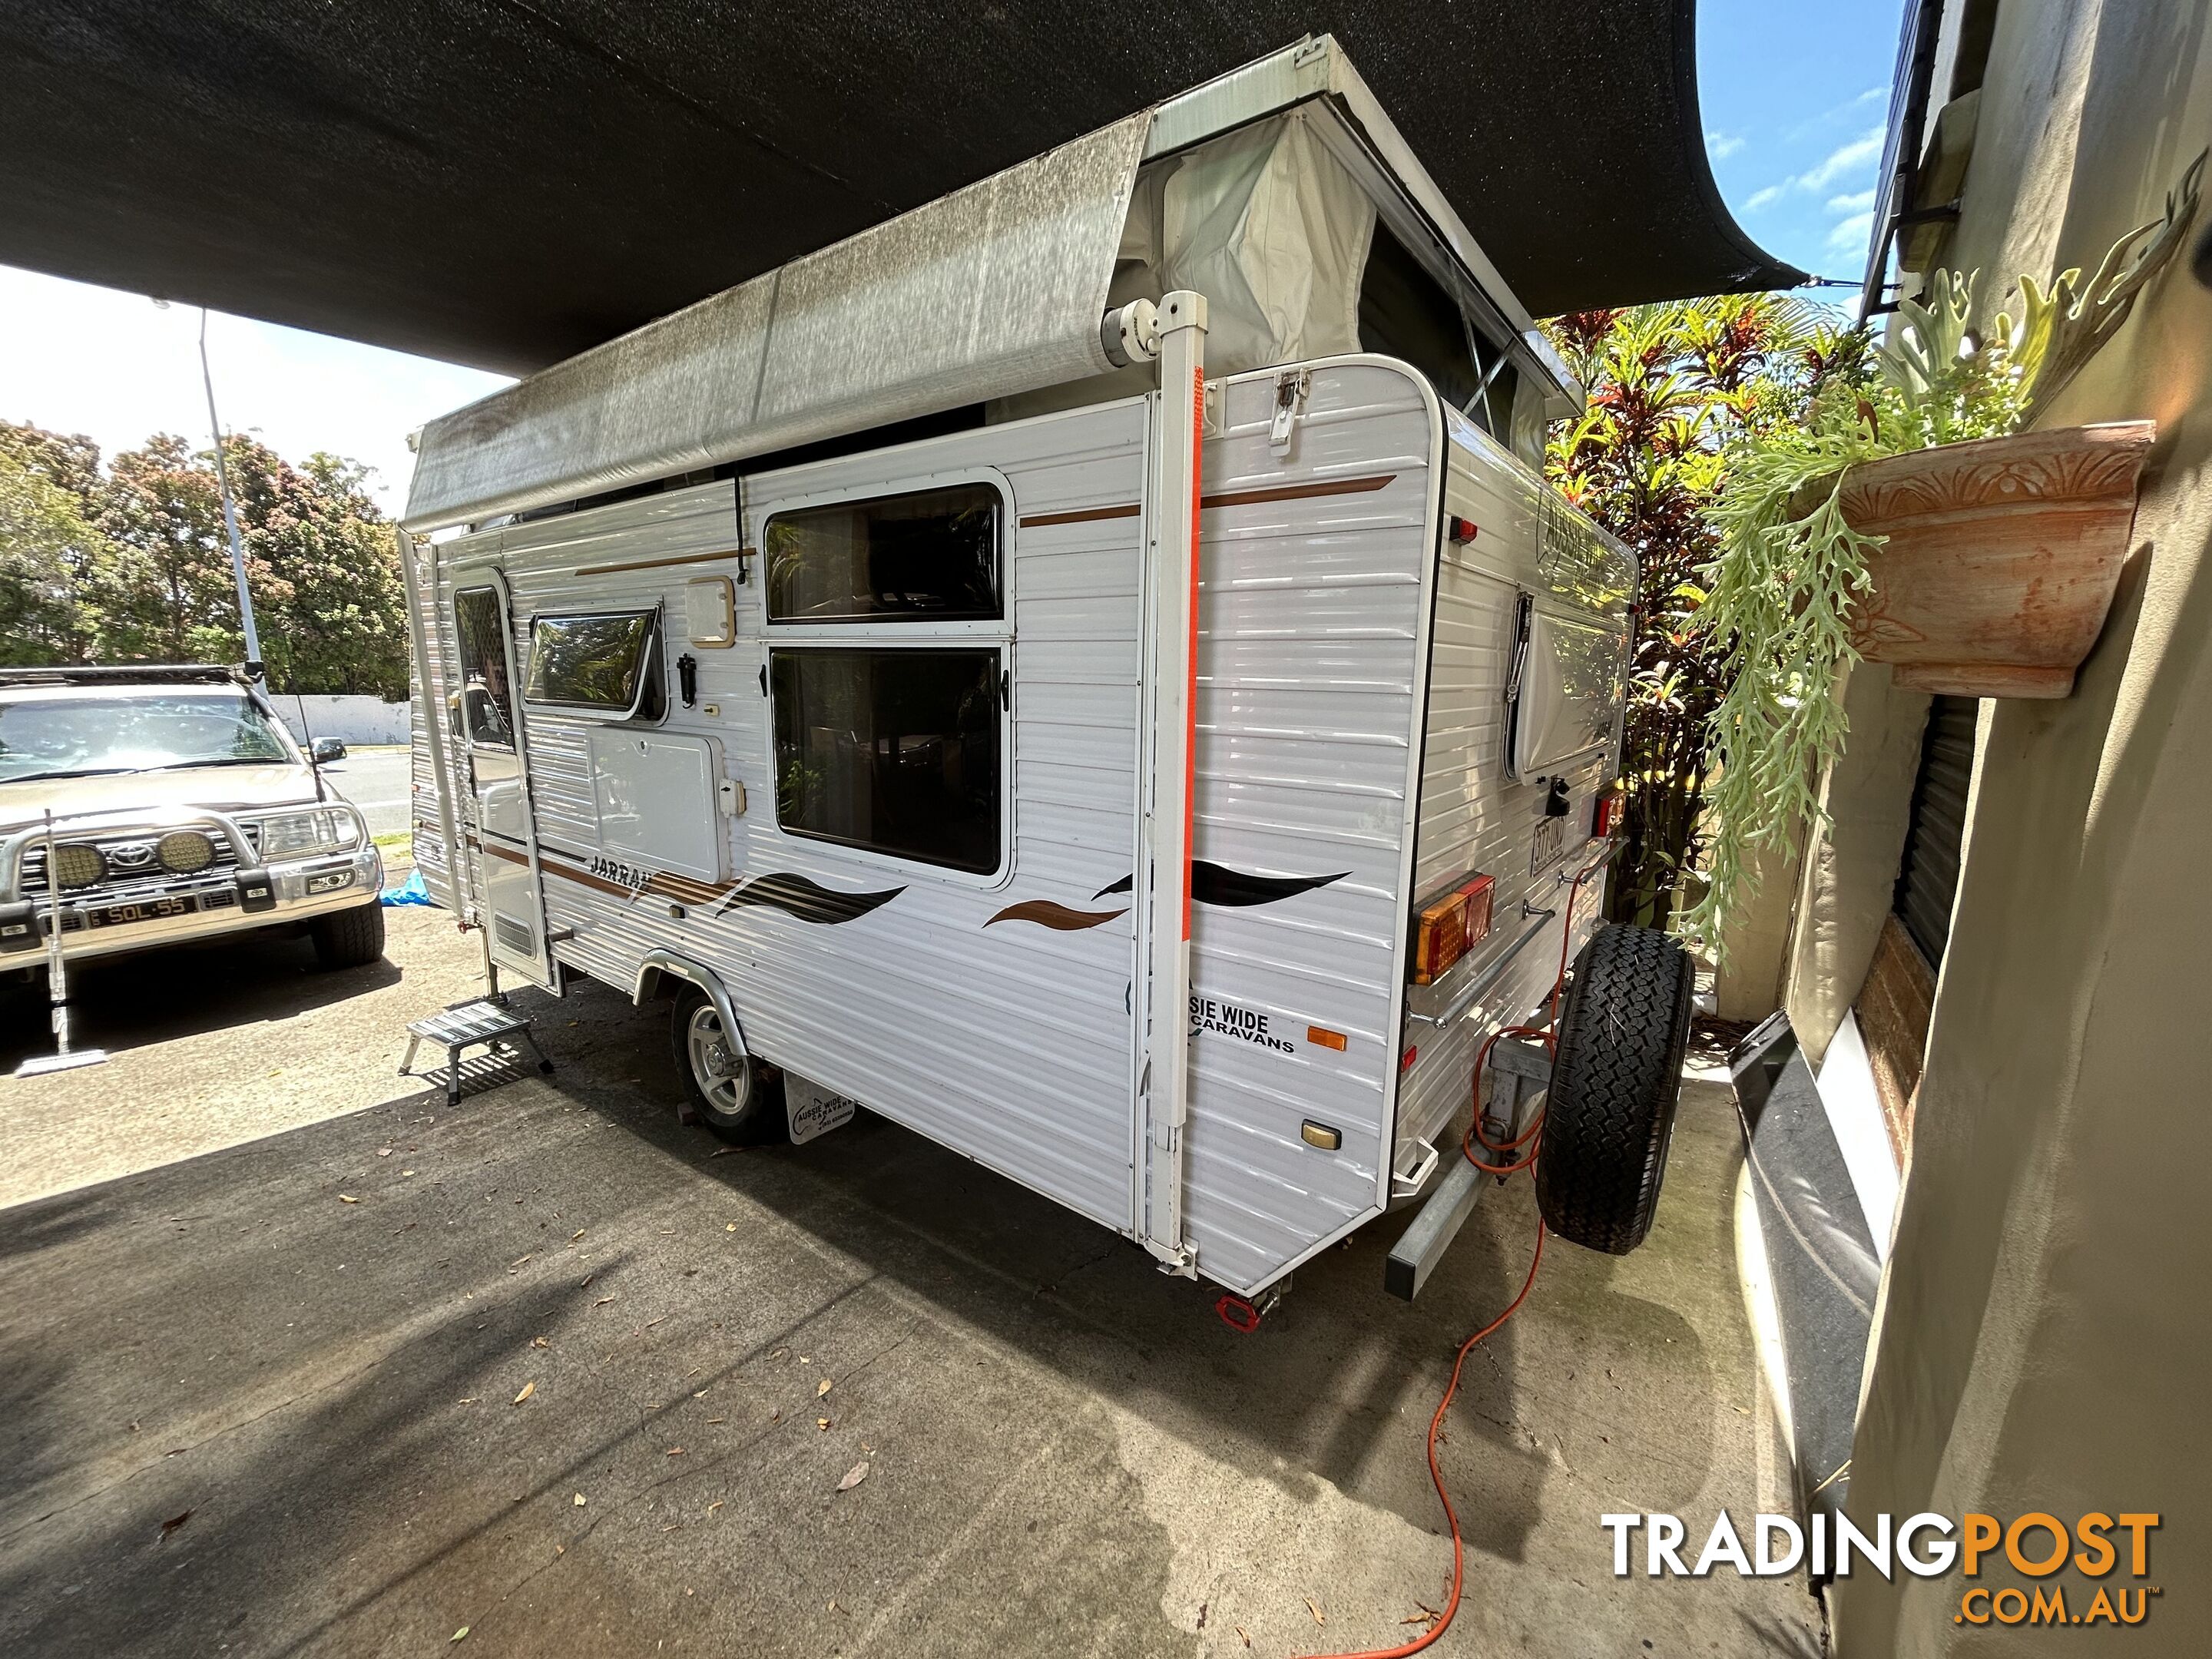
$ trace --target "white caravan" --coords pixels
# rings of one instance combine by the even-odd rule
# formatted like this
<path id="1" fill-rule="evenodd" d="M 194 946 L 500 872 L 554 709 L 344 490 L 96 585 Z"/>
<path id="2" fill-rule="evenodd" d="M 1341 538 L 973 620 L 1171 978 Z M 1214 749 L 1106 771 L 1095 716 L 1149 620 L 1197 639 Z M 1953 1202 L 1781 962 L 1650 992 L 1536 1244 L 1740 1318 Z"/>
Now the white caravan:
<path id="1" fill-rule="evenodd" d="M 417 860 L 434 896 L 479 929 L 494 975 L 562 992 L 577 975 L 672 1006 L 672 1051 L 691 1111 L 732 1139 L 811 1139 L 864 1105 L 1141 1243 L 1170 1271 L 1206 1277 L 1256 1304 L 1302 1261 L 1398 1204 L 1431 1195 L 1391 1273 L 1411 1295 L 1479 1190 L 1458 1146 L 1479 1048 L 1503 1027 L 1542 1019 L 1563 963 L 1578 961 L 1550 1057 L 1509 1042 L 1493 1085 L 1502 1130 L 1549 1077 L 1541 1196 L 1554 1227 L 1599 1249 L 1632 1249 L 1650 1225 L 1689 1008 L 1687 958 L 1657 936 L 1598 925 L 1636 564 L 1538 480 L 1541 428 L 1580 394 L 1334 44 L 1316 39 L 548 370 L 426 428 L 402 543 L 416 627 Z"/>

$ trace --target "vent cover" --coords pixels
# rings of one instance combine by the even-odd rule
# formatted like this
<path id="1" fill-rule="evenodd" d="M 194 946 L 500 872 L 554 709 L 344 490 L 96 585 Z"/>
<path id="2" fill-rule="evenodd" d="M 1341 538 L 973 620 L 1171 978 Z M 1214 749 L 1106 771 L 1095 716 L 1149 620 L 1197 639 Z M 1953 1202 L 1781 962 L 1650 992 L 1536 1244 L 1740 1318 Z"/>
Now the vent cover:
<path id="1" fill-rule="evenodd" d="M 502 948 L 519 955 L 534 957 L 537 953 L 536 933 L 530 922 L 495 912 L 493 916 L 494 934 Z"/>

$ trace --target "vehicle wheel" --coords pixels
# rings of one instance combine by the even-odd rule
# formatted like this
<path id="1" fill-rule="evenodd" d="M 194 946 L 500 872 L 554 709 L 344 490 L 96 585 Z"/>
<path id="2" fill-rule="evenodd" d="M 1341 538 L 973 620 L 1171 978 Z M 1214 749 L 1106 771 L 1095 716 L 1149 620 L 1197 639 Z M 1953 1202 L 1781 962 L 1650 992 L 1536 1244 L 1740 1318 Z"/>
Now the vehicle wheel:
<path id="1" fill-rule="evenodd" d="M 1551 1231 L 1571 1242 L 1614 1255 L 1626 1255 L 1643 1242 L 1651 1224 L 1667 1162 L 1691 1019 L 1695 966 L 1680 942 L 1653 930 L 1609 924 L 1601 927 L 1579 954 L 1563 1006 L 1534 1176 L 1541 1214 Z"/>
<path id="2" fill-rule="evenodd" d="M 674 1064 L 693 1109 L 719 1138 L 735 1145 L 768 1145 L 785 1139 L 789 1133 L 780 1079 L 769 1079 L 757 1059 L 740 1059 L 727 1041 L 720 1013 L 703 989 L 687 983 L 678 988 L 671 1018 Z"/>
<path id="3" fill-rule="evenodd" d="M 320 969 L 335 969 L 366 965 L 382 958 L 386 942 L 386 925 L 380 903 L 368 903 L 315 918 L 308 926 Z"/>

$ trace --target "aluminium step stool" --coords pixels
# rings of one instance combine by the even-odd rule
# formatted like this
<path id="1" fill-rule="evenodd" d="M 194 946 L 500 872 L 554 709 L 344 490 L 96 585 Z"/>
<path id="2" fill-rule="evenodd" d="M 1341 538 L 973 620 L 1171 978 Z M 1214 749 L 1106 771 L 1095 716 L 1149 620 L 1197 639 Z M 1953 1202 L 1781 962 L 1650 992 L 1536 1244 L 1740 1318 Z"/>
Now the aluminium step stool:
<path id="1" fill-rule="evenodd" d="M 460 1098 L 461 1052 L 472 1045 L 502 1046 L 519 1054 L 518 1044 L 527 1046 L 541 1073 L 552 1073 L 554 1067 L 530 1031 L 532 1021 L 490 1000 L 480 999 L 456 1004 L 409 1024 L 410 1045 L 398 1073 L 403 1076 L 416 1075 L 411 1069 L 421 1044 L 428 1041 L 446 1049 L 445 1086 L 449 1107 L 457 1106 Z M 422 1075 L 434 1081 L 435 1072 Z"/>

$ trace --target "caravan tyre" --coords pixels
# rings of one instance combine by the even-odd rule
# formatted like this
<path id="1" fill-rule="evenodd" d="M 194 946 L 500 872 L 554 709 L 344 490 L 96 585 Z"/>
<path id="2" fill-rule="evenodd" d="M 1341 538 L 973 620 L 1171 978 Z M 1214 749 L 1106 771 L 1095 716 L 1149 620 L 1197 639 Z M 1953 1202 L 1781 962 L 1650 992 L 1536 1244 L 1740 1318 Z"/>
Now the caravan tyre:
<path id="1" fill-rule="evenodd" d="M 1542 1217 L 1551 1231 L 1572 1243 L 1614 1255 L 1626 1255 L 1643 1242 L 1651 1225 L 1668 1153 L 1691 1018 L 1695 967 L 1681 944 L 1656 931 L 1609 924 L 1601 927 L 1579 954 L 1563 1006 L 1534 1176 Z"/>
<path id="2" fill-rule="evenodd" d="M 717 1137 L 735 1145 L 765 1145 L 786 1139 L 787 1126 L 780 1084 L 763 1078 L 760 1063 L 729 1041 L 717 1008 L 702 988 L 687 983 L 681 986 L 674 1000 L 672 1018 L 673 1058 L 681 1083 L 696 1112 Z"/>

